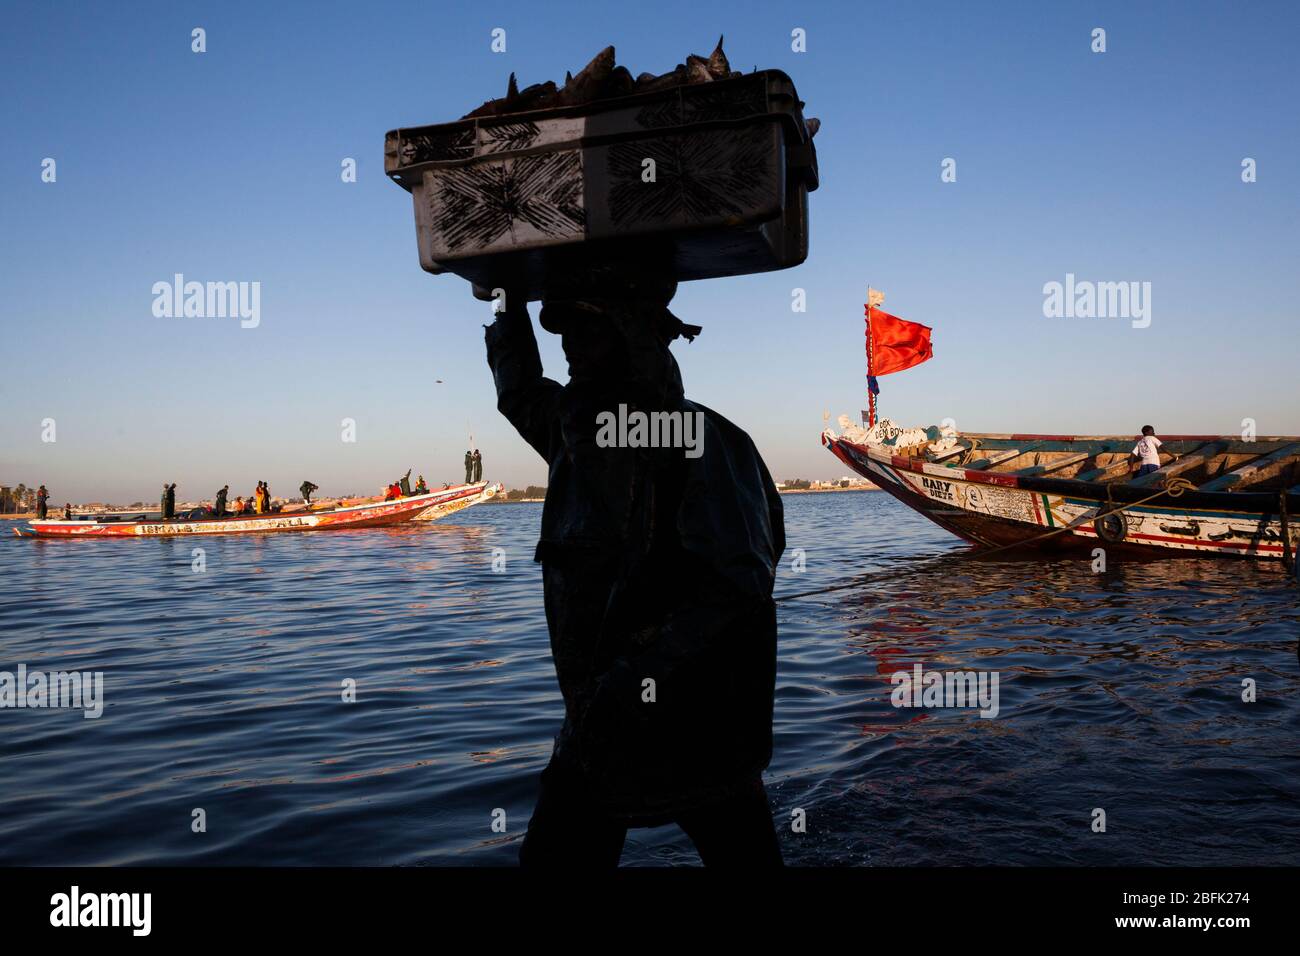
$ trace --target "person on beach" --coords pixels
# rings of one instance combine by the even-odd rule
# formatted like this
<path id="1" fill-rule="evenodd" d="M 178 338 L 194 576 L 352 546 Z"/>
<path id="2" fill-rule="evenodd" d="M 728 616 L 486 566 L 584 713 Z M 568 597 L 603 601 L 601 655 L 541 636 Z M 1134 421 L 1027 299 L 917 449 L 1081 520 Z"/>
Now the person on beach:
<path id="1" fill-rule="evenodd" d="M 37 494 L 37 512 L 39 519 L 43 520 L 47 519 L 48 511 L 47 505 L 49 494 L 45 486 L 43 484 L 39 486 Z"/>
<path id="2" fill-rule="evenodd" d="M 1144 425 L 1141 431 L 1141 436 L 1131 454 L 1140 461 L 1140 465 L 1137 474 L 1138 479 L 1161 468 L 1159 452 L 1162 442 L 1156 437 L 1154 428 L 1150 425 Z"/>
<path id="3" fill-rule="evenodd" d="M 473 452 L 473 473 L 472 482 L 478 482 L 482 480 L 482 457 L 480 451 L 476 448 Z"/>
<path id="4" fill-rule="evenodd" d="M 566 386 L 545 377 L 524 294 L 511 288 L 485 338 L 500 411 L 550 467 L 536 558 L 542 565 L 546 618 L 565 714 L 520 851 L 520 865 L 531 867 L 613 867 L 619 862 L 628 828 L 677 823 L 691 838 L 706 865 L 765 867 L 783 864 L 762 775 L 771 758 L 777 627 L 772 592 L 776 565 L 785 546 L 782 505 L 772 479 L 749 436 L 717 413 L 685 399 L 679 371 L 668 345 L 680 335 L 692 340 L 700 328 L 684 324 L 667 310 L 677 283 L 661 278 L 667 263 L 642 254 L 555 270 L 573 285 L 549 290 L 539 316 L 543 329 L 561 336 L 571 375 Z M 597 443 L 597 418 L 621 406 L 699 416 L 703 454 L 689 459 L 682 448 L 603 447 Z"/>
<path id="5" fill-rule="evenodd" d="M 465 454 L 464 465 L 465 463 L 465 483 L 468 484 L 472 482 L 473 478 L 473 472 L 474 464 L 473 453 L 468 449 Z"/>
<path id="6" fill-rule="evenodd" d="M 225 485 L 217 492 L 214 503 L 213 510 L 215 517 L 220 518 L 226 516 L 226 506 L 228 495 L 228 485 Z"/>
<path id="7" fill-rule="evenodd" d="M 311 510 L 311 495 L 314 491 L 318 490 L 318 486 L 308 480 L 305 480 L 300 486 L 300 492 L 304 500 L 305 506 L 307 510 Z"/>

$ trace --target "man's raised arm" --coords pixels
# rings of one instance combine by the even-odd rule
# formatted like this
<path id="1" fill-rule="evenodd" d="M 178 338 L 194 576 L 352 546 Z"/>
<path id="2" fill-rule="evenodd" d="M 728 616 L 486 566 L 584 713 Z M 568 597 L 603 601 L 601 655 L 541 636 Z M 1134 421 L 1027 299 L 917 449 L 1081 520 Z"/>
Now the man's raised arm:
<path id="1" fill-rule="evenodd" d="M 559 383 L 543 376 L 540 356 L 524 295 L 506 292 L 504 308 L 499 311 L 493 324 L 484 328 L 488 363 L 493 373 L 498 398 L 497 407 L 525 440 L 549 463 L 556 440 L 556 406 L 563 388 Z"/>

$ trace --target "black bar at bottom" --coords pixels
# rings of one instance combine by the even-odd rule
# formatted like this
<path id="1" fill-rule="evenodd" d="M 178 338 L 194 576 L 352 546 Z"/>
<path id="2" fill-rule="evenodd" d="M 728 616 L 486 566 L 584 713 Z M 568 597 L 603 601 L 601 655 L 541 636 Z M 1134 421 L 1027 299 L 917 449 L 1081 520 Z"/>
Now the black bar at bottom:
<path id="1" fill-rule="evenodd" d="M 139 936 L 209 945 L 224 939 L 340 943 L 359 931 L 398 939 L 456 923 L 488 938 L 512 932 L 580 933 L 594 920 L 628 920 L 628 933 L 651 920 L 655 937 L 668 943 L 677 920 L 704 917 L 724 927 L 799 931 L 833 916 L 843 930 L 864 933 L 863 944 L 899 933 L 949 933 L 960 927 L 1029 935 L 1039 939 L 1194 933 L 1228 943 L 1253 930 L 1281 931 L 1292 924 L 1294 870 L 1257 868 L 1067 869 L 790 869 L 775 873 L 682 869 L 625 869 L 603 875 L 572 872 L 545 874 L 505 869 L 23 868 L 0 870 L 0 921 L 7 942 L 36 934 L 54 939 L 76 932 L 80 941 Z M 520 922 L 534 912 L 546 922 Z M 82 925 L 117 921 L 117 926 Z"/>

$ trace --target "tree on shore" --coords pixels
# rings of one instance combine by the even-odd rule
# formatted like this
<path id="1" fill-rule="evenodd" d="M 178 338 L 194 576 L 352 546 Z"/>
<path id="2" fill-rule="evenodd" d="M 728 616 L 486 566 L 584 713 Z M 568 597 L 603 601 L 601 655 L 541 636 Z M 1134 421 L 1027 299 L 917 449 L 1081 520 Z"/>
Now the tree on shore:
<path id="1" fill-rule="evenodd" d="M 534 486 L 530 485 L 525 489 L 511 489 L 505 494 L 506 500 L 519 500 L 526 499 L 545 498 L 546 490 L 545 486 Z"/>

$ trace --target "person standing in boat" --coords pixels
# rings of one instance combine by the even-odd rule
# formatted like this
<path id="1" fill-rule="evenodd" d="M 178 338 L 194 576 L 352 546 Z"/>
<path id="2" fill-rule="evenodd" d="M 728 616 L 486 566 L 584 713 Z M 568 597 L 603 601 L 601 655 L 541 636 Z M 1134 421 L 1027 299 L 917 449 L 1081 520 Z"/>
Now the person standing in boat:
<path id="1" fill-rule="evenodd" d="M 1144 425 L 1141 431 L 1141 435 L 1132 453 L 1140 462 L 1137 477 L 1142 477 L 1161 468 L 1159 452 L 1162 442 L 1156 437 L 1154 428 L 1150 425 Z"/>
<path id="2" fill-rule="evenodd" d="M 172 520 L 175 516 L 175 495 L 176 483 L 164 483 L 160 504 L 161 515 L 163 520 Z"/>
<path id="3" fill-rule="evenodd" d="M 411 471 L 409 468 L 405 475 L 400 479 L 398 483 L 401 494 L 403 497 L 407 497 L 411 496 L 409 477 Z"/>
<path id="4" fill-rule="evenodd" d="M 465 484 L 472 483 L 473 477 L 474 460 L 472 451 L 467 450 L 465 454 L 464 465 L 465 463 Z"/>
<path id="5" fill-rule="evenodd" d="M 523 292 L 510 289 L 485 339 L 501 412 L 550 468 L 536 559 L 542 564 L 547 624 L 565 715 L 520 852 L 521 866 L 609 868 L 618 865 L 628 828 L 677 823 L 691 838 L 706 865 L 776 867 L 783 861 L 761 775 L 771 758 L 777 627 L 772 591 L 777 563 L 785 546 L 782 506 L 773 481 L 749 435 L 716 413 L 685 399 L 679 369 L 668 346 L 678 335 L 693 339 L 700 328 L 683 324 L 666 308 L 677 288 L 664 261 L 641 255 L 555 271 L 570 288 L 549 290 L 540 314 L 541 327 L 561 336 L 571 375 L 567 386 L 545 377 Z M 699 417 L 700 455 L 688 458 L 682 448 L 609 447 L 597 441 L 599 417 L 622 405 Z"/>
<path id="6" fill-rule="evenodd" d="M 472 482 L 479 482 L 482 478 L 482 457 L 480 451 L 476 448 L 473 452 L 473 473 Z"/>
<path id="7" fill-rule="evenodd" d="M 64 520 L 72 520 L 72 512 L 71 508 L 70 503 L 65 502 L 64 513 Z"/>
<path id="8" fill-rule="evenodd" d="M 44 520 L 47 518 L 48 512 L 47 504 L 49 493 L 43 484 L 39 486 L 37 494 L 37 512 L 39 519 Z"/>
<path id="9" fill-rule="evenodd" d="M 228 485 L 225 485 L 217 492 L 214 503 L 213 511 L 215 517 L 220 518 L 226 516 L 226 506 L 228 495 Z"/>
<path id="10" fill-rule="evenodd" d="M 300 492 L 304 500 L 307 510 L 311 509 L 311 495 L 314 491 L 318 490 L 318 486 L 308 480 L 305 480 L 300 487 Z"/>
<path id="11" fill-rule="evenodd" d="M 257 484 L 254 495 L 254 514 L 262 514 L 265 510 L 265 491 L 263 482 L 259 481 Z"/>

